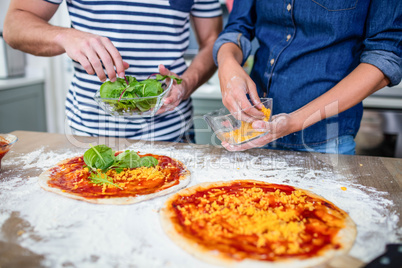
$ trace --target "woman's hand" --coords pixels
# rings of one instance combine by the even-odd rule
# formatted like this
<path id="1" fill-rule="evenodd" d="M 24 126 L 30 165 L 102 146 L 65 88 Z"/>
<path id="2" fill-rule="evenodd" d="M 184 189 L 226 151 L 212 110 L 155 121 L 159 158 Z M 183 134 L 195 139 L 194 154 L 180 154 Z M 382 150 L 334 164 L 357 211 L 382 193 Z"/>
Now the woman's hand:
<path id="1" fill-rule="evenodd" d="M 263 113 L 259 110 L 262 108 L 260 100 L 258 96 L 255 84 L 249 76 L 236 60 L 228 60 L 219 64 L 218 75 L 219 77 L 223 103 L 230 113 L 240 120 L 250 122 L 264 117 Z M 246 94 L 248 93 L 253 104 L 251 104 Z M 257 105 L 258 109 L 251 106 Z M 246 111 L 241 112 L 239 111 L 246 109 Z"/>
<path id="2" fill-rule="evenodd" d="M 238 119 L 249 122 L 253 121 L 258 118 L 263 119 L 264 117 L 263 113 L 260 111 L 262 107 L 256 88 L 255 84 L 241 66 L 243 56 L 242 51 L 238 46 L 232 43 L 227 43 L 222 45 L 217 54 L 217 61 L 219 66 L 218 73 L 222 95 L 222 100 L 224 105 L 230 112 L 233 115 Z M 252 105 L 246 95 L 248 94 L 253 104 L 258 106 L 256 108 Z M 248 111 L 241 112 L 239 111 L 246 109 Z"/>
<path id="3" fill-rule="evenodd" d="M 232 151 L 243 151 L 249 149 L 263 146 L 277 139 L 287 135 L 294 132 L 294 118 L 292 118 L 292 114 L 279 114 L 272 117 L 272 121 L 270 122 L 260 121 L 260 120 L 253 122 L 252 126 L 256 131 L 265 132 L 270 132 L 262 137 L 241 145 L 233 145 L 226 142 L 222 142 L 222 146 L 226 148 L 227 150 Z"/>

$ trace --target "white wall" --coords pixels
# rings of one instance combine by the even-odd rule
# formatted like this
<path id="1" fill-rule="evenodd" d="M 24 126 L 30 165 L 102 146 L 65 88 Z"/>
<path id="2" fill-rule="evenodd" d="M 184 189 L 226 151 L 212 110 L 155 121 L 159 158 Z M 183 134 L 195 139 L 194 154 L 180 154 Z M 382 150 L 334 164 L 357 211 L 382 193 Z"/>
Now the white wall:
<path id="1" fill-rule="evenodd" d="M 48 132 L 65 133 L 65 99 L 70 83 L 73 72 L 71 59 L 65 54 L 59 56 L 47 58 L 40 58 L 45 61 L 44 66 L 46 83 L 46 104 L 47 114 Z M 66 27 L 70 27 L 70 22 L 65 2 L 63 2 L 50 22 L 51 24 Z M 39 57 L 35 57 L 31 55 L 32 63 L 37 61 Z M 28 63 L 28 66 L 35 66 L 35 65 Z"/>
<path id="2" fill-rule="evenodd" d="M 9 0 L 2 0 L 0 3 L 0 19 L 1 17 L 0 24 L 0 29 L 3 29 L 4 21 L 6 13 L 8 8 L 9 2 Z"/>

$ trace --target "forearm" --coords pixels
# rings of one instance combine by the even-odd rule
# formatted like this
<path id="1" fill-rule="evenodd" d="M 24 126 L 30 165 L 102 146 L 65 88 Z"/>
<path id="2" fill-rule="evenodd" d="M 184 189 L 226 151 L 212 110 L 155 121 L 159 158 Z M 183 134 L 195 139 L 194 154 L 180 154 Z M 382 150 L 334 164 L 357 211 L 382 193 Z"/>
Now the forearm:
<path id="1" fill-rule="evenodd" d="M 7 43 L 14 48 L 38 56 L 52 56 L 61 54 L 65 52 L 64 48 L 57 42 L 58 37 L 64 33 L 73 29 L 64 28 L 51 25 L 41 18 L 29 12 L 20 10 L 15 10 L 6 16 L 4 30 L 4 37 Z"/>
<path id="2" fill-rule="evenodd" d="M 242 51 L 236 44 L 232 43 L 226 43 L 221 46 L 218 52 L 217 57 L 218 66 L 222 66 L 226 64 L 238 63 L 240 65 L 242 61 L 243 57 L 243 55 Z"/>
<path id="3" fill-rule="evenodd" d="M 292 133 L 306 128 L 321 120 L 325 119 L 340 113 L 354 106 L 373 93 L 389 84 L 389 80 L 379 69 L 374 66 L 369 64 L 361 63 L 357 68 L 330 90 L 321 96 L 291 114 L 292 122 Z"/>
<path id="4" fill-rule="evenodd" d="M 213 41 L 207 45 L 200 49 L 196 57 L 192 61 L 192 62 L 188 68 L 182 76 L 184 85 L 184 87 L 186 90 L 184 98 L 185 99 L 189 98 L 192 93 L 200 86 L 209 80 L 209 79 L 214 73 L 217 69 L 213 61 L 212 54 Z"/>
<path id="5" fill-rule="evenodd" d="M 198 54 L 193 60 L 186 72 L 182 75 L 183 81 L 183 87 L 185 90 L 183 99 L 186 99 L 200 86 L 206 82 L 213 75 L 216 70 L 216 67 L 213 60 L 212 53 L 214 44 L 218 36 L 222 29 L 222 17 L 207 18 L 192 17 L 194 32 L 198 42 L 199 48 Z"/>

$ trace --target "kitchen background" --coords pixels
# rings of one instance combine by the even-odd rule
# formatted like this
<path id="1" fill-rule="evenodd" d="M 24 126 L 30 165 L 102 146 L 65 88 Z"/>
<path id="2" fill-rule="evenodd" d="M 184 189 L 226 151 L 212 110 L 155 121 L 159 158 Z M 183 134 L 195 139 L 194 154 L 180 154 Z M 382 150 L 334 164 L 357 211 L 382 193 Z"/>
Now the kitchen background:
<path id="1" fill-rule="evenodd" d="M 64 105 L 65 97 L 73 71 L 70 59 L 65 55 L 53 57 L 37 57 L 9 50 L 1 37 L 0 42 L 0 133 L 7 133 L 15 130 L 44 131 L 55 133 L 68 133 L 69 129 L 64 122 Z M 366 155 L 394 157 L 402 157 L 402 83 L 396 87 L 382 89 L 366 99 L 363 103 L 365 110 L 360 130 L 356 138 L 357 148 L 357 154 Z M 194 110 L 195 114 L 194 118 L 196 130 L 196 141 L 200 144 L 219 144 L 218 140 L 212 134 L 202 117 L 206 113 L 224 106 L 222 104 L 217 73 L 210 80 L 193 94 Z M 62 4 L 56 14 L 50 22 L 55 25 L 69 27 L 69 20 L 65 4 Z M 197 45 L 193 34 L 190 40 L 189 48 L 186 54 L 186 59 L 190 64 L 192 57 L 197 53 Z M 4 20 L 10 0 L 1 0 L 0 5 L 0 32 L 3 27 Z M 224 13 L 224 21 L 226 21 L 228 12 L 223 0 L 222 5 Z M 259 45 L 254 41 L 253 46 L 255 50 Z M 21 67 L 18 63 L 22 64 L 23 73 L 19 73 Z"/>

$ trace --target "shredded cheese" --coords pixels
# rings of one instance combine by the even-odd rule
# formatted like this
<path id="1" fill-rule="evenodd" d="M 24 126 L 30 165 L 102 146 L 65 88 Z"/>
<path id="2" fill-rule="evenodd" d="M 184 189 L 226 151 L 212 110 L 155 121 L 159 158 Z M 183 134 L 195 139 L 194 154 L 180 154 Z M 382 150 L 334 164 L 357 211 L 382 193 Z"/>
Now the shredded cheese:
<path id="1" fill-rule="evenodd" d="M 225 140 L 231 140 L 235 143 L 240 143 L 248 140 L 258 136 L 264 133 L 264 132 L 257 131 L 252 127 L 252 123 L 242 121 L 240 126 L 239 128 L 229 132 L 223 133 Z M 270 109 L 263 106 L 261 111 L 263 112 L 264 116 L 265 116 L 263 120 L 266 122 L 268 122 L 270 118 L 271 114 L 271 110 Z"/>
<path id="2" fill-rule="evenodd" d="M 264 116 L 265 116 L 264 121 L 268 122 L 270 118 L 271 114 L 271 109 L 267 108 L 264 106 L 263 106 L 261 110 L 263 112 Z"/>
<path id="3" fill-rule="evenodd" d="M 232 194 L 219 189 L 214 189 L 203 196 L 197 197 L 197 201 L 182 204 L 177 207 L 183 217 L 183 224 L 189 228 L 197 226 L 197 230 L 206 241 L 215 239 L 219 237 L 223 239 L 228 238 L 234 239 L 245 236 L 254 237 L 254 245 L 258 248 L 267 246 L 276 254 L 295 254 L 302 253 L 307 249 L 299 245 L 303 243 L 304 232 L 309 219 L 301 218 L 301 211 L 310 211 L 322 203 L 318 202 L 312 202 L 307 200 L 308 196 L 300 190 L 293 191 L 290 195 L 277 189 L 275 192 L 265 192 L 259 187 L 241 189 L 240 193 Z M 329 215 L 320 210 L 316 213 L 322 213 L 321 218 L 324 222 L 318 221 L 313 221 L 312 224 L 317 226 L 318 229 L 330 226 L 339 227 L 343 227 L 343 221 L 338 219 L 335 215 Z M 313 237 L 313 243 L 320 243 L 322 242 Z"/>
<path id="4" fill-rule="evenodd" d="M 101 176 L 107 176 L 113 179 L 113 182 L 119 186 L 119 187 L 124 188 L 130 181 L 139 180 L 162 180 L 167 179 L 167 177 L 160 166 L 154 167 L 141 167 L 133 169 L 124 169 L 122 172 L 118 173 L 113 169 L 109 170 L 105 173 L 101 173 Z M 65 174 L 72 179 L 82 177 L 82 179 L 73 183 L 72 191 L 78 189 L 84 181 L 83 177 L 88 177 L 89 173 L 89 168 L 84 168 Z M 100 185 L 93 185 L 96 186 L 102 187 L 102 193 L 106 192 L 107 188 L 116 188 L 116 186 L 109 184 L 104 184 Z M 99 169 L 98 172 L 102 172 Z"/>
<path id="5" fill-rule="evenodd" d="M 160 180 L 165 179 L 165 175 L 160 166 L 155 166 L 157 167 L 141 167 L 133 169 L 125 169 L 122 172 L 118 173 L 114 170 L 112 169 L 107 171 L 106 174 L 107 176 L 112 177 L 115 182 L 118 181 L 118 182 L 122 181 L 145 180 Z"/>

